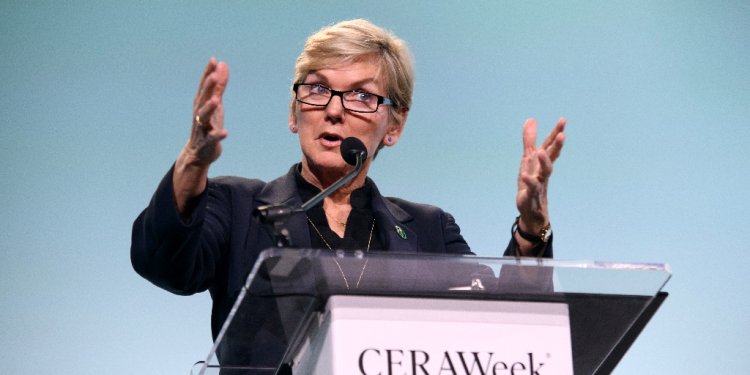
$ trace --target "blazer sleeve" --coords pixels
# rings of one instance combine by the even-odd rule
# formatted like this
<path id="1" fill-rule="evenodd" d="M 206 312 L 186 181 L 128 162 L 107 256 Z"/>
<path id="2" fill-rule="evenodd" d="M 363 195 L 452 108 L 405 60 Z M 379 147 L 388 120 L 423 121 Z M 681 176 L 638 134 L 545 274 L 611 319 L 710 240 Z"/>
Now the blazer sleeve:
<path id="1" fill-rule="evenodd" d="M 454 218 L 450 213 L 440 210 L 442 225 L 442 229 L 444 245 L 447 253 L 454 254 L 473 254 L 469 246 L 460 233 L 460 229 Z M 532 250 L 533 256 L 547 258 L 552 258 L 553 253 L 552 238 L 551 236 L 547 244 L 541 244 Z M 516 256 L 518 253 L 518 244 L 512 233 L 510 240 L 502 256 Z"/>
<path id="2" fill-rule="evenodd" d="M 173 293 L 187 295 L 207 290 L 211 286 L 226 255 L 228 239 L 231 225 L 231 216 L 229 198 L 221 185 L 209 181 L 206 191 L 198 198 L 190 220 L 184 222 L 175 208 L 172 181 L 173 167 L 161 181 L 148 206 L 136 219 L 132 227 L 131 262 L 136 272 L 156 285 Z"/>
<path id="3" fill-rule="evenodd" d="M 460 228 L 451 214 L 441 210 L 441 219 L 443 226 L 443 239 L 446 253 L 453 254 L 462 254 L 464 255 L 473 254 L 469 246 L 463 237 L 460 232 Z"/>

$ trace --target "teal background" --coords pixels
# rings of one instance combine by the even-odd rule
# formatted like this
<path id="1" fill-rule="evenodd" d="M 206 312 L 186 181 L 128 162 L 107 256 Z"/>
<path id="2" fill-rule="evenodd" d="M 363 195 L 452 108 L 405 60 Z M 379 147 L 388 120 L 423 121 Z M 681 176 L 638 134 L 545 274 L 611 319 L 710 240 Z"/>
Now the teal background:
<path id="1" fill-rule="evenodd" d="M 507 241 L 514 211 L 515 178 L 521 154 L 521 125 L 528 116 L 537 118 L 545 135 L 560 115 L 569 118 L 566 147 L 556 166 L 549 193 L 558 259 L 669 263 L 675 275 L 665 288 L 672 294 L 618 367 L 615 374 L 690 374 L 747 372 L 745 349 L 750 332 L 748 292 L 748 162 L 750 158 L 750 3 L 743 1 L 398 2 L 392 1 L 245 2 L 151 1 L 134 2 L 6 1 L 0 2 L 0 118 L 2 122 L 0 198 L 0 373 L 57 374 L 184 374 L 210 350 L 210 297 L 206 294 L 182 298 L 158 289 L 134 273 L 129 261 L 130 227 L 187 139 L 193 98 L 203 66 L 211 55 L 229 62 L 231 79 L 225 98 L 228 139 L 211 175 L 229 174 L 272 179 L 300 159 L 297 141 L 287 128 L 288 101 L 294 61 L 309 33 L 336 21 L 363 16 L 408 40 L 416 62 L 417 80 L 413 106 L 402 142 L 381 154 L 370 172 L 384 194 L 435 204 L 454 214 L 477 254 L 499 256 Z"/>

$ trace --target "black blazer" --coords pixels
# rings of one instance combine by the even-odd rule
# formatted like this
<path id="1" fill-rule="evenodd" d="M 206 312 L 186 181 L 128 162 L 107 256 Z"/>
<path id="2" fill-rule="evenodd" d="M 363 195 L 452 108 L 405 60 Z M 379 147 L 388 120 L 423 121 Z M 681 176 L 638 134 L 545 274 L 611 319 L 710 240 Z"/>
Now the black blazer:
<path id="1" fill-rule="evenodd" d="M 165 175 L 147 207 L 134 222 L 132 231 L 131 260 L 134 269 L 142 276 L 161 288 L 177 294 L 186 295 L 209 290 L 213 299 L 212 318 L 212 332 L 215 339 L 260 251 L 275 245 L 271 233 L 252 218 L 252 211 L 259 206 L 269 204 L 282 204 L 297 208 L 303 203 L 297 190 L 294 174 L 295 165 L 283 176 L 267 183 L 259 180 L 236 177 L 224 177 L 209 179 L 206 191 L 198 198 L 189 222 L 182 220 L 175 209 L 172 182 L 172 169 Z M 472 254 L 452 216 L 435 206 L 419 204 L 396 198 L 383 197 L 373 183 L 372 208 L 377 223 L 377 234 L 384 250 L 411 253 Z M 310 234 L 305 215 L 295 215 L 287 221 L 293 244 L 300 248 L 310 247 Z M 512 239 L 504 255 L 514 255 L 515 243 Z M 407 233 L 405 237 L 398 234 L 397 226 Z M 551 256 L 551 248 L 547 248 L 546 256 Z"/>

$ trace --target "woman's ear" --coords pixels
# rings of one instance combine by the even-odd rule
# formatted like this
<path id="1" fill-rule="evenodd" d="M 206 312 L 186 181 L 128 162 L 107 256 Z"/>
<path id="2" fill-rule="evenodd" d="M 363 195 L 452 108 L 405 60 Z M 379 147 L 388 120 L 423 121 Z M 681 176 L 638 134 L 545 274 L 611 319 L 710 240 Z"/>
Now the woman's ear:
<path id="1" fill-rule="evenodd" d="M 296 134 L 298 131 L 298 129 L 296 121 L 296 117 L 293 112 L 293 110 L 294 109 L 290 110 L 289 119 L 289 128 L 292 133 Z"/>
<path id="2" fill-rule="evenodd" d="M 398 116 L 391 115 L 391 119 L 388 130 L 384 136 L 382 144 L 389 147 L 395 145 L 400 137 L 404 129 L 408 113 L 408 110 L 404 109 L 398 109 Z"/>

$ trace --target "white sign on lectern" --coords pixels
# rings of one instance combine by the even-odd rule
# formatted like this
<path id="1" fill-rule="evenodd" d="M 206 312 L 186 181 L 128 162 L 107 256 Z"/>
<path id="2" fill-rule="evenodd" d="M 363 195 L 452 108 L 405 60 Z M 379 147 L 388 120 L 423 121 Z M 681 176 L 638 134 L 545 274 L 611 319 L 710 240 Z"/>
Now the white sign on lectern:
<path id="1" fill-rule="evenodd" d="M 384 375 L 388 374 L 421 375 L 475 374 L 482 375 L 514 375 L 573 374 L 571 341 L 568 307 L 562 303 L 385 297 L 331 296 L 317 326 L 308 333 L 308 341 L 297 357 L 294 373 L 335 375 L 339 374 Z"/>

